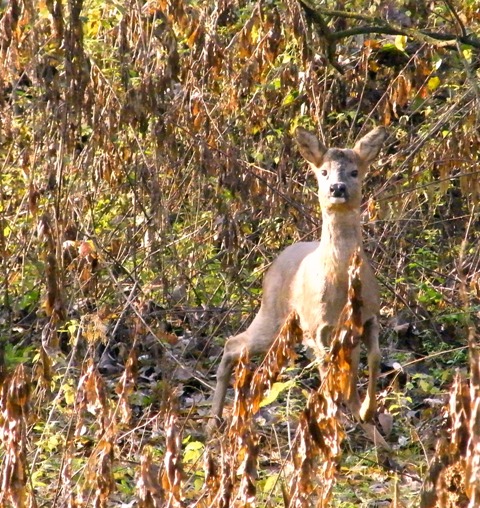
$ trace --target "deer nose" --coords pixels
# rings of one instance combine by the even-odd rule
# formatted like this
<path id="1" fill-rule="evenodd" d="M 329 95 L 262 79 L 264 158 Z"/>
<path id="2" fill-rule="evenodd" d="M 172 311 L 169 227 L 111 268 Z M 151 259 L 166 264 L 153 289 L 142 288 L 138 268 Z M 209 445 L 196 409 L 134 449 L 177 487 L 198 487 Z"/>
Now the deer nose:
<path id="1" fill-rule="evenodd" d="M 332 197 L 338 198 L 345 197 L 346 193 L 346 184 L 344 183 L 336 183 L 331 185 L 330 186 L 330 192 Z"/>

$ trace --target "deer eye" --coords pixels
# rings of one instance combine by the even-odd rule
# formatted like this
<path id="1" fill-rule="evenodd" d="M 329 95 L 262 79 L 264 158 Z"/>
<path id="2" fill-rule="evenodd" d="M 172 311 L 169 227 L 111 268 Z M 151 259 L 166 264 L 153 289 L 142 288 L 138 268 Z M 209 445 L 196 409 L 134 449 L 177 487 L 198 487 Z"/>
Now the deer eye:
<path id="1" fill-rule="evenodd" d="M 358 170 L 354 170 L 351 172 L 351 176 L 353 177 L 357 177 L 358 175 Z"/>
<path id="2" fill-rule="evenodd" d="M 322 170 L 321 173 L 322 176 L 327 176 L 327 170 Z"/>

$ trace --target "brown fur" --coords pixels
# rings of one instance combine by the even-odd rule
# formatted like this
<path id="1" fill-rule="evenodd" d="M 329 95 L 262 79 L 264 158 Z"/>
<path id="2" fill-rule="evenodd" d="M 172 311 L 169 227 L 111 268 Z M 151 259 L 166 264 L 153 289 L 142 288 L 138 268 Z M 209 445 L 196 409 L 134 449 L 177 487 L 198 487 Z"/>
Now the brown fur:
<path id="1" fill-rule="evenodd" d="M 294 310 L 298 314 L 305 341 L 319 355 L 329 346 L 331 334 L 347 301 L 348 269 L 353 253 L 359 250 L 362 260 L 360 279 L 362 283 L 362 321 L 364 325 L 362 340 L 368 349 L 369 383 L 365 400 L 361 405 L 356 385 L 358 376 L 359 346 L 352 353 L 352 375 L 348 403 L 355 417 L 364 421 L 371 419 L 376 410 L 375 390 L 380 358 L 377 317 L 379 306 L 379 298 L 376 280 L 363 250 L 361 232 L 360 213 L 362 182 L 369 164 L 377 157 L 386 135 L 384 128 L 376 128 L 357 142 L 353 150 L 335 148 L 327 150 L 314 134 L 300 128 L 295 132 L 300 152 L 309 163 L 317 177 L 323 222 L 320 242 L 303 242 L 292 245 L 283 251 L 271 266 L 265 277 L 263 288 L 263 298 L 259 312 L 245 332 L 227 339 L 223 356 L 217 372 L 217 383 L 212 404 L 212 425 L 221 418 L 225 396 L 234 365 L 238 360 L 243 348 L 247 348 L 250 355 L 267 352 L 289 314 Z"/>

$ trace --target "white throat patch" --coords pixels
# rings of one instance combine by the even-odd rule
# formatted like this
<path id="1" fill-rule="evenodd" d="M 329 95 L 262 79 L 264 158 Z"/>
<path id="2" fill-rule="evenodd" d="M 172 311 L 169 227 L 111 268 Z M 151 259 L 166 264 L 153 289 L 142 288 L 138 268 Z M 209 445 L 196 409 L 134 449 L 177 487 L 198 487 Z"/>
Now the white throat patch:
<path id="1" fill-rule="evenodd" d="M 330 203 L 335 204 L 341 204 L 346 202 L 346 198 L 344 197 L 334 197 L 332 196 L 328 199 L 330 199 Z"/>

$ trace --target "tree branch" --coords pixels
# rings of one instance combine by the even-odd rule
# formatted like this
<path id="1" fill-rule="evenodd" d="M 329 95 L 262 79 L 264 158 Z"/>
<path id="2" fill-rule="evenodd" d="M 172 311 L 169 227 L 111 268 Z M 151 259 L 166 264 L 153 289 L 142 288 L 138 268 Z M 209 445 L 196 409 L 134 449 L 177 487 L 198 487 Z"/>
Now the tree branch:
<path id="1" fill-rule="evenodd" d="M 444 2 L 447 6 L 458 25 L 459 28 L 462 36 L 465 37 L 467 36 L 467 32 L 465 27 L 460 17 L 454 7 L 451 1 L 452 0 L 444 0 Z"/>
<path id="2" fill-rule="evenodd" d="M 444 0 L 459 25 L 461 35 L 408 28 L 395 26 L 382 19 L 371 17 L 365 15 L 338 10 L 329 10 L 316 5 L 314 0 L 299 0 L 309 18 L 318 26 L 320 34 L 325 40 L 327 44 L 327 59 L 339 72 L 344 73 L 336 58 L 336 42 L 345 38 L 363 34 L 404 35 L 413 39 L 439 47 L 450 47 L 455 50 L 460 43 L 480 50 L 480 39 L 474 34 L 467 34 L 466 30 L 449 0 Z M 369 24 L 335 32 L 330 29 L 323 16 L 330 17 L 340 17 L 354 19 L 369 23 Z"/>
<path id="3" fill-rule="evenodd" d="M 480 49 L 480 41 L 473 36 L 458 36 L 454 34 L 447 34 L 422 30 L 416 30 L 408 28 L 396 28 L 390 25 L 382 25 L 380 26 L 361 26 L 337 32 L 332 32 L 331 36 L 334 40 L 338 40 L 360 34 L 373 34 L 398 35 L 404 35 L 416 40 L 434 45 L 438 47 L 444 47 L 450 45 L 454 45 L 458 42 Z"/>
<path id="4" fill-rule="evenodd" d="M 320 34 L 325 39 L 327 46 L 326 45 L 327 60 L 339 73 L 344 74 L 344 70 L 338 62 L 336 56 L 336 46 L 335 39 L 332 32 L 318 10 L 310 6 L 310 3 L 305 0 L 300 0 L 301 4 L 302 4 L 306 14 L 319 28 Z"/>

